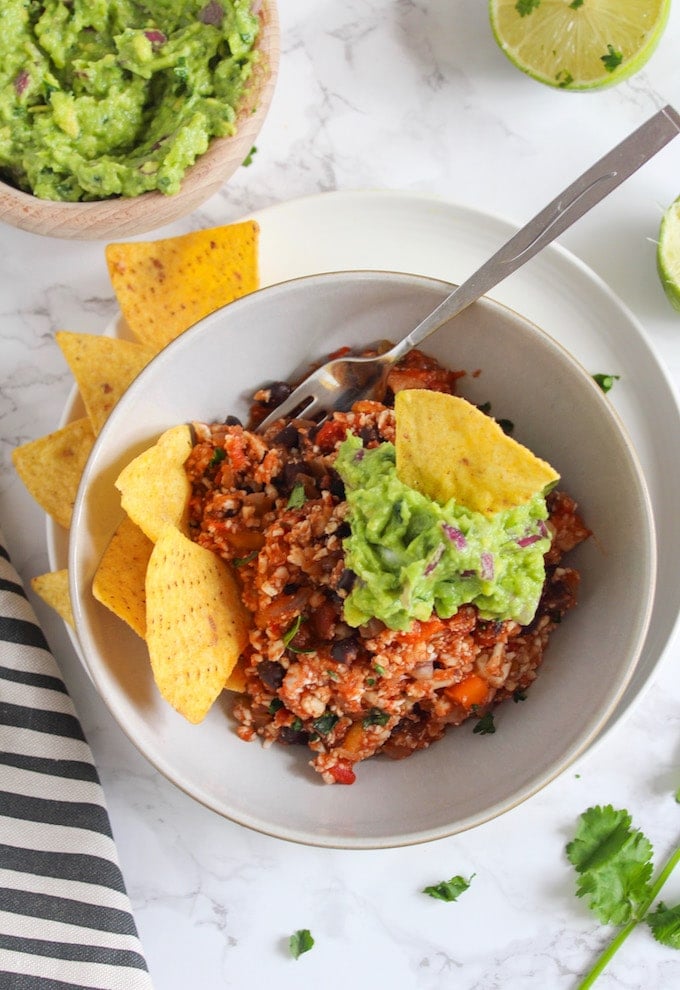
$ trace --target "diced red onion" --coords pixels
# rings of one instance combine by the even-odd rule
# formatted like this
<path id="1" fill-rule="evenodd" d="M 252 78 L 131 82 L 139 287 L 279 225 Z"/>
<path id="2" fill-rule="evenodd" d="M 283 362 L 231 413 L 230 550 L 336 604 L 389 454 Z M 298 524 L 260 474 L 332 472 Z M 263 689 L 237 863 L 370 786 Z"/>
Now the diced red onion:
<path id="1" fill-rule="evenodd" d="M 457 549 L 462 550 L 467 547 L 467 541 L 462 531 L 453 526 L 444 523 L 442 526 L 444 531 L 447 536 L 456 547 Z"/>
<path id="2" fill-rule="evenodd" d="M 224 16 L 224 9 L 220 3 L 215 0 L 209 0 L 205 7 L 197 15 L 199 20 L 205 24 L 217 27 L 221 26 Z"/>
<path id="3" fill-rule="evenodd" d="M 542 538 L 537 534 L 533 534 L 521 538 L 516 540 L 517 545 L 522 548 L 527 547 L 539 541 Z"/>
<path id="4" fill-rule="evenodd" d="M 29 73 L 25 70 L 21 70 L 14 80 L 14 88 L 16 93 L 20 96 L 25 90 L 29 82 Z"/>
<path id="5" fill-rule="evenodd" d="M 494 559 L 492 554 L 488 552 L 483 552 L 481 555 L 480 562 L 481 566 L 480 575 L 483 580 L 493 580 L 494 574 Z"/>
<path id="6" fill-rule="evenodd" d="M 432 558 L 426 567 L 424 572 L 425 576 L 430 575 L 434 570 L 440 561 L 444 551 L 444 547 L 440 544 L 437 548 Z"/>
<path id="7" fill-rule="evenodd" d="M 158 47 L 164 44 L 167 40 L 166 36 L 162 31 L 153 29 L 143 32 L 146 38 L 151 43 L 153 47 Z"/>

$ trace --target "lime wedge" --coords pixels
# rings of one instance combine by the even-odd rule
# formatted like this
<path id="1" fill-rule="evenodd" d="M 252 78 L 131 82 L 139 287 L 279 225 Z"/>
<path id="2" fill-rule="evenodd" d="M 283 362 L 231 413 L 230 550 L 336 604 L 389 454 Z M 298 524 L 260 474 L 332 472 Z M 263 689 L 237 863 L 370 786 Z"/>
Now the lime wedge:
<path id="1" fill-rule="evenodd" d="M 657 267 L 662 284 L 667 296 L 674 308 L 680 311 L 680 197 L 665 211 L 660 227 L 659 238 L 657 250 Z"/>
<path id="2" fill-rule="evenodd" d="M 489 8 L 492 29 L 498 45 L 515 66 L 535 79 L 548 85 L 571 90 L 591 90 L 613 85 L 629 77 L 643 67 L 655 49 L 665 29 L 670 9 L 670 0 L 490 0 Z"/>

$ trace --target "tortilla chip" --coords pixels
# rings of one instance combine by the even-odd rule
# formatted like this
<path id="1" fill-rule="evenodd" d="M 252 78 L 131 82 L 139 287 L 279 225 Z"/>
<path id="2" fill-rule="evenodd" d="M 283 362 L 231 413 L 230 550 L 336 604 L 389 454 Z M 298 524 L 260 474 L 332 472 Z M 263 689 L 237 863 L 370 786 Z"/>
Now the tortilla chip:
<path id="1" fill-rule="evenodd" d="M 213 552 L 189 539 L 176 529 L 168 526 L 156 542 L 148 565 L 146 581 L 147 613 L 147 642 L 154 678 L 162 696 L 191 723 L 200 723 L 225 686 L 248 639 L 248 618 L 241 601 L 236 581 L 227 565 Z"/>
<path id="2" fill-rule="evenodd" d="M 117 616 L 122 619 L 142 638 L 146 636 L 146 602 L 145 587 L 146 571 L 154 544 L 126 515 L 117 528 L 103 555 L 93 580 L 92 589 L 94 597 Z"/>
<path id="3" fill-rule="evenodd" d="M 94 434 L 88 418 L 84 417 L 73 421 L 63 428 L 14 449 L 12 459 L 16 470 L 29 492 L 47 513 L 60 525 L 67 529 L 70 525 L 73 507 L 80 479 L 88 457 L 94 443 Z"/>
<path id="4" fill-rule="evenodd" d="M 71 628 L 75 628 L 74 618 L 70 599 L 68 569 L 61 569 L 56 571 L 44 573 L 31 579 L 30 584 L 35 593 L 47 604 L 57 612 L 60 616 Z"/>
<path id="5" fill-rule="evenodd" d="M 560 477 L 549 464 L 507 435 L 493 419 L 463 398 L 429 390 L 409 389 L 398 392 L 395 399 L 396 435 L 395 441 L 397 474 L 401 481 L 443 505 L 453 497 L 459 504 L 488 516 L 524 504 L 539 492 L 556 483 Z"/>
<path id="6" fill-rule="evenodd" d="M 62 331 L 58 331 L 55 336 L 58 344 L 76 381 L 95 435 L 99 433 L 110 412 L 134 379 L 154 355 L 154 351 L 136 342 L 103 336 Z"/>
<path id="7" fill-rule="evenodd" d="M 188 425 L 184 424 L 170 429 L 161 435 L 156 443 L 133 460 L 122 470 L 115 483 L 121 494 L 121 503 L 124 510 L 150 540 L 156 542 L 164 529 L 170 526 L 187 533 L 187 519 L 190 484 L 184 469 L 185 462 L 192 448 L 191 432 Z"/>
<path id="8" fill-rule="evenodd" d="M 226 304 L 258 288 L 259 284 L 257 251 L 259 228 L 255 221 L 246 222 L 202 230 L 162 240 L 115 243 L 107 245 L 105 252 L 110 278 L 122 312 L 132 332 L 138 340 L 157 351 L 199 320 Z"/>
<path id="9" fill-rule="evenodd" d="M 245 663 L 242 657 L 239 657 L 238 661 L 229 675 L 224 685 L 225 689 L 238 693 L 244 693 L 246 688 L 245 667 Z"/>

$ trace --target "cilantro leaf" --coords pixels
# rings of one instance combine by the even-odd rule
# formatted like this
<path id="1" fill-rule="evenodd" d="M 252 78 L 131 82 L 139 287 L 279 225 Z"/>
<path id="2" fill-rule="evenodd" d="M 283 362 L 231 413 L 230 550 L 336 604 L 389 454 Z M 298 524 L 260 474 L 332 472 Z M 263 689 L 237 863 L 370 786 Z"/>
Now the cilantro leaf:
<path id="1" fill-rule="evenodd" d="M 295 959 L 312 948 L 314 944 L 314 939 L 308 929 L 299 929 L 290 936 L 289 943 L 289 949 L 290 953 Z"/>
<path id="2" fill-rule="evenodd" d="M 615 381 L 620 379 L 620 376 L 615 374 L 595 373 L 592 377 L 604 393 L 609 392 L 613 386 Z"/>
<path id="3" fill-rule="evenodd" d="M 640 912 L 649 900 L 652 869 L 652 846 L 642 832 L 631 827 L 631 817 L 627 811 L 614 809 L 611 805 L 592 807 L 582 814 L 575 837 L 566 847 L 567 856 L 579 875 L 576 896 L 588 898 L 589 906 L 601 922 L 619 925 L 640 919 Z"/>
<path id="4" fill-rule="evenodd" d="M 615 50 L 611 44 L 607 44 L 607 54 L 601 57 L 601 61 L 602 61 L 606 70 L 611 73 L 615 71 L 615 69 L 619 67 L 623 59 L 623 55 L 622 52 Z"/>
<path id="5" fill-rule="evenodd" d="M 523 17 L 531 13 L 540 6 L 541 0 L 516 0 L 515 8 L 519 14 Z"/>
<path id="6" fill-rule="evenodd" d="M 487 734 L 494 734 L 496 731 L 496 727 L 494 723 L 494 714 L 490 711 L 479 718 L 473 730 L 473 733 L 482 735 Z"/>
<path id="7" fill-rule="evenodd" d="M 422 892 L 436 899 L 448 902 L 456 901 L 460 895 L 468 889 L 475 874 L 472 874 L 468 880 L 459 875 L 454 876 L 447 881 L 442 881 L 436 884 L 424 887 Z"/>
<path id="8" fill-rule="evenodd" d="M 300 508 L 305 503 L 306 499 L 304 486 L 301 482 L 297 482 L 294 486 L 287 502 L 287 508 Z"/>
<path id="9" fill-rule="evenodd" d="M 662 900 L 657 906 L 655 911 L 646 915 L 646 920 L 656 940 L 662 944 L 675 949 L 680 949 L 680 904 L 668 909 Z"/>

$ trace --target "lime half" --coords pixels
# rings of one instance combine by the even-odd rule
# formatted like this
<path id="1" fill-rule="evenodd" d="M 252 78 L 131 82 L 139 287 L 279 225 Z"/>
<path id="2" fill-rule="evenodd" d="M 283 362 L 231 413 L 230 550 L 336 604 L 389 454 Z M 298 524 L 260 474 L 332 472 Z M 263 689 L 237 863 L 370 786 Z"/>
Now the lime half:
<path id="1" fill-rule="evenodd" d="M 490 18 L 495 40 L 513 64 L 531 77 L 548 85 L 571 90 L 588 90 L 613 85 L 629 77 L 643 67 L 657 46 L 666 25 L 670 9 L 670 0 L 490 0 Z"/>
<path id="2" fill-rule="evenodd" d="M 657 267 L 662 284 L 667 296 L 674 308 L 680 311 L 680 197 L 665 211 L 661 224 L 657 252 Z"/>

